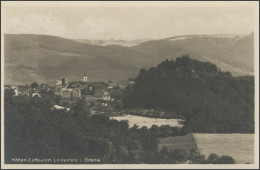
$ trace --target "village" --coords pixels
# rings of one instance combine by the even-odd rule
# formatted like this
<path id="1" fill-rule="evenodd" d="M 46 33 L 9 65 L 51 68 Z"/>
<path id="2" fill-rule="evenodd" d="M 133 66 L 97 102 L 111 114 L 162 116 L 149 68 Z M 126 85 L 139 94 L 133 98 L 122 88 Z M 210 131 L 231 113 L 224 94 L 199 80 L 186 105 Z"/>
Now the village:
<path id="1" fill-rule="evenodd" d="M 46 83 L 38 84 L 37 82 L 33 82 L 30 86 L 28 85 L 4 85 L 5 93 L 6 94 L 16 97 L 23 96 L 27 96 L 33 98 L 40 98 L 48 96 L 50 100 L 54 101 L 53 106 L 50 108 L 53 110 L 61 110 L 67 112 L 79 102 L 84 100 L 84 104 L 88 109 L 91 115 L 98 114 L 105 114 L 112 117 L 115 116 L 122 116 L 129 115 L 142 116 L 150 118 L 162 118 L 167 119 L 178 118 L 183 119 L 183 116 L 177 116 L 177 114 L 173 112 L 166 112 L 160 109 L 145 109 L 141 107 L 129 108 L 124 108 L 122 99 L 123 97 L 123 90 L 128 86 L 132 87 L 135 83 L 133 79 L 123 80 L 118 81 L 114 82 L 110 80 L 106 82 L 93 82 L 89 81 L 86 73 L 84 73 L 81 80 L 75 81 L 70 81 L 66 78 L 62 78 L 57 80 L 55 85 L 45 84 Z"/>
<path id="2" fill-rule="evenodd" d="M 111 80 L 107 82 L 89 82 L 88 78 L 86 73 L 83 73 L 82 80 L 76 81 L 70 81 L 66 78 L 61 78 L 61 80 L 57 80 L 57 82 L 55 85 L 51 85 L 43 83 L 39 85 L 35 82 L 32 83 L 31 86 L 25 85 L 4 85 L 5 93 L 10 93 L 14 96 L 22 96 L 37 97 L 41 98 L 44 94 L 49 93 L 54 100 L 55 98 L 55 104 L 52 109 L 69 111 L 71 107 L 73 107 L 79 100 L 84 100 L 87 106 L 94 105 L 91 110 L 91 114 L 97 113 L 103 113 L 104 109 L 99 108 L 108 108 L 113 105 L 118 104 L 118 102 L 121 102 L 119 98 L 122 96 L 122 91 L 128 86 L 134 85 L 134 81 L 132 80 L 113 82 Z"/>

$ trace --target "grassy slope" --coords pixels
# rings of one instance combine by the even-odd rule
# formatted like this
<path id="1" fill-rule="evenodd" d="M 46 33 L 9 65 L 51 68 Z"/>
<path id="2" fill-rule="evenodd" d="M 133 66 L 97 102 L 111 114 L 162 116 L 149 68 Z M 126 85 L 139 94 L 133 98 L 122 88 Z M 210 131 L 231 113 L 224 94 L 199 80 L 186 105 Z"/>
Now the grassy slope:
<path id="1" fill-rule="evenodd" d="M 81 79 L 82 74 L 87 71 L 90 81 L 97 81 L 111 79 L 117 80 L 118 79 L 125 79 L 125 77 L 129 77 L 135 75 L 138 70 L 135 65 L 118 60 L 112 57 L 107 57 L 107 55 L 112 55 L 112 50 L 101 47 L 88 45 L 57 37 L 50 36 L 30 35 L 6 35 L 5 40 L 5 79 L 7 83 L 15 84 L 16 83 L 30 83 L 36 80 L 40 82 L 47 82 L 52 83 L 57 79 L 64 76 L 68 76 L 69 80 L 76 80 Z"/>
<path id="2" fill-rule="evenodd" d="M 243 163 L 241 164 L 250 163 L 254 163 L 254 134 L 205 134 L 195 133 L 184 136 L 181 136 L 162 138 L 160 140 L 158 148 L 160 150 L 165 146 L 170 149 L 181 148 L 189 152 L 191 148 L 198 148 L 201 154 L 205 155 L 207 157 L 212 153 L 220 155 L 229 155 L 234 159 L 236 163 Z"/>
<path id="3" fill-rule="evenodd" d="M 254 134 L 203 134 L 195 133 L 194 136 L 195 139 L 198 147 L 201 153 L 207 156 L 211 153 L 215 153 L 219 155 L 228 155 L 234 158 L 235 162 L 238 163 L 254 163 Z"/>
<path id="4" fill-rule="evenodd" d="M 186 39 L 182 40 L 175 40 L 165 39 L 156 41 L 152 41 L 146 42 L 138 46 L 132 47 L 139 51 L 151 53 L 150 54 L 155 62 L 159 63 L 163 60 L 170 57 L 175 57 L 180 56 L 183 54 L 188 54 L 191 58 L 200 60 L 201 61 L 209 61 L 214 63 L 224 71 L 231 71 L 235 75 L 244 75 L 246 71 L 246 73 L 253 72 L 254 55 L 254 51 L 253 47 L 254 42 L 253 35 L 251 34 L 240 39 L 236 38 L 229 38 L 207 37 L 190 37 Z M 238 69 L 242 67 L 242 71 Z"/>
<path id="5" fill-rule="evenodd" d="M 197 148 L 197 145 L 195 140 L 192 134 L 189 134 L 185 136 L 178 136 L 172 137 L 162 138 L 161 137 L 159 142 L 158 149 L 159 151 L 165 146 L 169 149 L 181 148 L 188 152 L 193 148 Z"/>

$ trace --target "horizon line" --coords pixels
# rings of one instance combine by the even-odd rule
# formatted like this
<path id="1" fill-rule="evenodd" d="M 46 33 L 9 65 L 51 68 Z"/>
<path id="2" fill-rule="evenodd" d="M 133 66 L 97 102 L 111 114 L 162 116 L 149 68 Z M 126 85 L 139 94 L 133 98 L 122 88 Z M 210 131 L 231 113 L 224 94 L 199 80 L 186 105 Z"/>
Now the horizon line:
<path id="1" fill-rule="evenodd" d="M 116 39 L 112 38 L 108 39 L 96 39 L 80 38 L 69 38 L 61 36 L 56 35 L 44 34 L 40 34 L 24 33 L 2 33 L 5 35 L 26 35 L 45 36 L 58 37 L 66 39 L 75 40 L 129 40 L 127 41 L 136 40 L 160 40 L 167 39 L 178 38 L 188 36 L 192 37 L 195 36 L 224 36 L 231 35 L 235 36 L 244 35 L 244 36 L 254 34 L 254 31 L 252 31 L 249 33 L 232 34 L 225 33 L 213 34 L 185 34 L 172 36 L 164 38 L 144 38 L 128 39 Z"/>

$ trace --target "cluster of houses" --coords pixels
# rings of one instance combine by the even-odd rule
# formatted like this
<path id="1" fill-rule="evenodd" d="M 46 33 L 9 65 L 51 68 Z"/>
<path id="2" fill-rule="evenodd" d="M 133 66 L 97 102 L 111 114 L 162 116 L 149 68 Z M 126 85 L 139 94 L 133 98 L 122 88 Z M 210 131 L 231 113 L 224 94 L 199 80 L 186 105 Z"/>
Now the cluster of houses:
<path id="1" fill-rule="evenodd" d="M 42 84 L 38 87 L 37 88 L 33 88 L 29 86 L 11 86 L 5 85 L 5 90 L 13 91 L 14 92 L 14 96 L 25 95 L 32 96 L 32 97 L 36 96 L 41 97 L 41 94 L 42 90 L 49 91 L 53 91 L 55 96 L 59 96 L 65 101 L 76 101 L 83 98 L 84 99 L 88 100 L 89 99 L 102 99 L 106 101 L 114 100 L 110 97 L 110 92 L 114 92 L 118 90 L 122 90 L 123 89 L 129 85 L 133 85 L 135 81 L 120 81 L 116 83 L 115 83 L 111 81 L 105 82 L 88 82 L 88 79 L 86 74 L 83 75 L 83 80 L 81 81 L 76 81 L 68 82 L 67 78 L 62 78 L 55 86 L 51 86 L 47 84 Z"/>
<path id="2" fill-rule="evenodd" d="M 39 88 L 31 88 L 30 86 L 26 85 L 18 85 L 20 86 L 12 85 L 4 85 L 4 88 L 6 92 L 12 92 L 14 96 L 21 96 L 23 95 L 28 96 L 32 96 L 32 97 L 36 96 L 41 97 L 41 93 L 40 92 L 42 88 L 42 86 Z"/>

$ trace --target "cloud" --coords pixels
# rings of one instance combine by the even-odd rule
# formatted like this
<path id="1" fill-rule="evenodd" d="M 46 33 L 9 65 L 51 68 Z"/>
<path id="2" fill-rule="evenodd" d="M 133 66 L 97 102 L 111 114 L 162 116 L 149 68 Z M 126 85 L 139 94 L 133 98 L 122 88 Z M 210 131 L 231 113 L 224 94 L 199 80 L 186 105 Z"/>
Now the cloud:
<path id="1" fill-rule="evenodd" d="M 164 7 L 140 8 L 135 7 L 127 8 L 71 8 L 67 7 L 65 8 L 19 8 L 9 9 L 4 16 L 4 27 L 5 33 L 28 34 L 44 34 L 60 36 L 65 38 L 108 39 L 128 39 L 151 38 L 164 38 L 177 35 L 190 34 L 231 34 L 250 33 L 253 29 L 253 18 L 249 8 L 244 9 L 240 8 L 183 8 Z"/>
<path id="2" fill-rule="evenodd" d="M 64 35 L 62 34 L 68 30 L 65 29 L 67 29 L 66 25 L 61 22 L 59 18 L 51 14 L 34 13 L 30 13 L 24 16 L 19 16 L 15 18 L 7 18 L 8 22 L 6 22 L 5 27 L 6 32 L 11 33 L 15 33 L 20 34 L 24 33 L 33 34 L 43 34 L 58 35 L 56 34 Z"/>
<path id="3" fill-rule="evenodd" d="M 78 37 L 83 37 L 81 36 L 87 37 L 90 39 L 94 39 L 98 36 L 97 35 L 101 36 L 105 39 L 111 38 L 111 34 L 112 35 L 114 36 L 117 32 L 118 30 L 121 26 L 120 24 L 116 22 L 112 22 L 108 19 L 104 17 L 100 18 L 90 17 L 85 17 L 82 22 L 77 24 L 73 26 L 73 32 L 71 36 Z"/>

